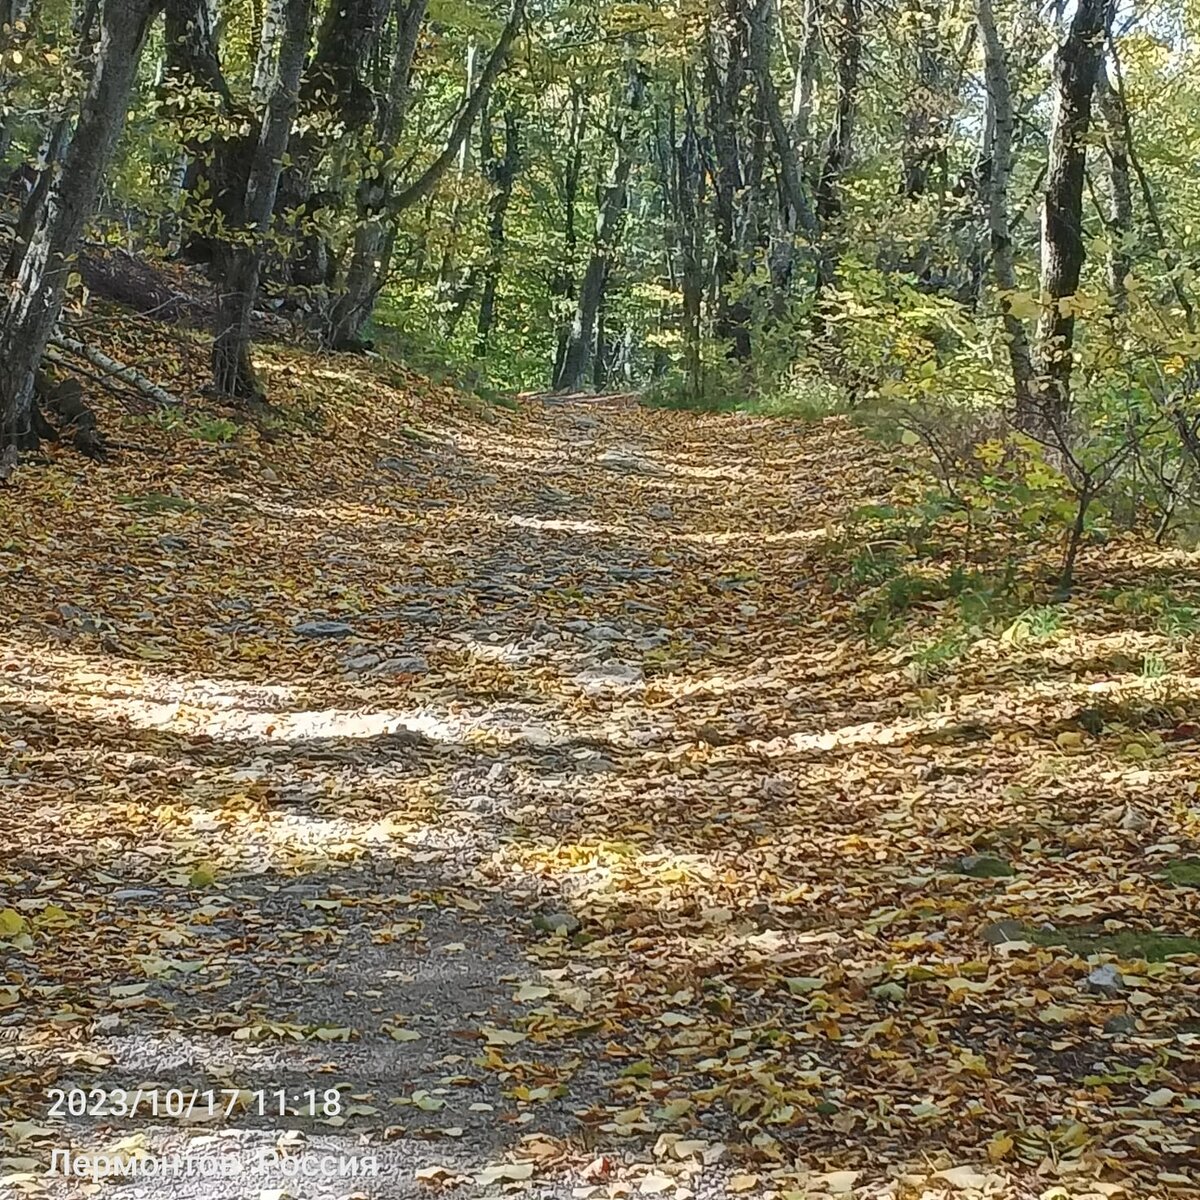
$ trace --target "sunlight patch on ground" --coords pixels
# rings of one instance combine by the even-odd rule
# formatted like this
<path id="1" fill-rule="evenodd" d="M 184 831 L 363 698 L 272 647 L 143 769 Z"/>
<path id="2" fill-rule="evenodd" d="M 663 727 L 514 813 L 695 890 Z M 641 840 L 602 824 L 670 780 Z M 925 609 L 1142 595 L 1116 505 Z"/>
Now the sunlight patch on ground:
<path id="1" fill-rule="evenodd" d="M 9 641 L 0 644 L 0 698 L 6 688 L 45 688 L 115 699 L 140 698 L 166 704 L 237 708 L 249 711 L 283 711 L 298 702 L 300 691 L 291 685 L 251 683 L 229 677 L 202 677 L 166 674 L 117 658 L 106 659 Z"/>
<path id="2" fill-rule="evenodd" d="M 656 526 L 649 529 L 643 521 L 626 525 L 566 518 L 546 518 L 484 512 L 477 514 L 480 519 L 513 528 L 552 532 L 566 532 L 584 535 L 595 534 L 625 537 L 635 535 L 656 544 L 666 541 L 716 546 L 739 546 L 785 545 L 796 543 L 819 543 L 837 534 L 828 524 L 815 528 L 775 531 L 756 531 L 750 534 L 735 530 L 693 533 L 675 531 Z"/>
<path id="3" fill-rule="evenodd" d="M 599 533 L 618 534 L 625 534 L 629 531 L 622 527 L 595 522 L 556 518 L 539 518 L 511 515 L 504 519 L 504 523 L 513 527 L 549 531 L 571 532 L 585 534 Z"/>

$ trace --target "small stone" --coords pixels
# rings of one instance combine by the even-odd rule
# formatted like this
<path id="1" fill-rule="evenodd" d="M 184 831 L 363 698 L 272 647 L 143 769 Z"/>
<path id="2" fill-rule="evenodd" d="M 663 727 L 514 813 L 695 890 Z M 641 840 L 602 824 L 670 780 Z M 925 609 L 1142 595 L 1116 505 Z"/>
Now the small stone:
<path id="1" fill-rule="evenodd" d="M 377 461 L 377 468 L 399 474 L 410 474 L 414 469 L 413 465 L 393 456 L 386 456 Z"/>
<path id="2" fill-rule="evenodd" d="M 1127 831 L 1140 832 L 1146 829 L 1150 823 L 1148 818 L 1131 806 L 1127 806 L 1120 822 L 1120 827 Z"/>
<path id="3" fill-rule="evenodd" d="M 654 504 L 647 510 L 650 518 L 657 521 L 668 521 L 673 519 L 673 511 L 669 504 Z"/>
<path id="4" fill-rule="evenodd" d="M 373 675 L 382 676 L 415 675 L 426 673 L 429 669 L 426 659 L 419 655 L 403 655 L 379 662 L 372 671 Z"/>
<path id="5" fill-rule="evenodd" d="M 319 895 L 319 889 L 316 885 L 299 883 L 285 886 L 279 889 L 279 894 L 293 897 L 310 898 Z"/>
<path id="6" fill-rule="evenodd" d="M 536 916 L 533 922 L 534 926 L 544 932 L 553 934 L 560 933 L 567 937 L 572 936 L 580 931 L 582 927 L 581 921 L 573 915 L 568 913 L 556 913 Z"/>
<path id="7" fill-rule="evenodd" d="M 1074 719 L 1076 723 L 1085 731 L 1094 736 L 1100 736 L 1104 731 L 1106 723 L 1104 713 L 1099 709 L 1092 707 L 1086 707 L 1079 710 Z"/>
<path id="8" fill-rule="evenodd" d="M 644 679 L 641 667 L 635 664 L 618 662 L 613 662 L 589 668 L 576 677 L 586 695 L 597 696 L 608 692 L 623 691 L 643 685 Z"/>
<path id="9" fill-rule="evenodd" d="M 1103 964 L 1090 972 L 1086 978 L 1085 983 L 1086 989 L 1091 992 L 1107 996 L 1114 996 L 1119 994 L 1125 989 L 1125 982 L 1119 970 L 1112 964 Z"/>
<path id="10" fill-rule="evenodd" d="M 1013 941 L 1027 941 L 1026 931 L 1021 922 L 1014 920 L 1005 920 L 990 924 L 983 929 L 982 936 L 987 943 L 993 945 L 999 945 Z"/>
<path id="11" fill-rule="evenodd" d="M 608 469 L 647 475 L 665 475 L 665 470 L 659 464 L 630 452 L 612 448 L 600 455 L 597 460 L 598 465 Z"/>
<path id="12" fill-rule="evenodd" d="M 667 629 L 652 630 L 644 634 L 634 642 L 635 648 L 645 651 L 660 648 L 668 644 L 671 640 L 671 634 Z"/>
<path id="13" fill-rule="evenodd" d="M 621 640 L 624 636 L 620 631 L 609 625 L 601 624 L 590 627 L 587 631 L 586 636 L 593 640 L 600 641 L 612 641 Z"/>
<path id="14" fill-rule="evenodd" d="M 381 655 L 374 653 L 365 653 L 347 658 L 343 662 L 343 667 L 347 672 L 356 673 L 362 672 L 378 666 L 382 661 Z"/>
<path id="15" fill-rule="evenodd" d="M 618 771 L 618 765 L 609 758 L 602 755 L 584 757 L 576 762 L 576 770 L 581 774 L 604 774 Z"/>
<path id="16" fill-rule="evenodd" d="M 442 624 L 442 618 L 438 613 L 429 608 L 417 606 L 409 606 L 400 611 L 400 619 L 409 623 L 427 627 L 435 627 Z"/>
<path id="17" fill-rule="evenodd" d="M 263 467 L 259 475 L 263 481 L 270 483 L 275 483 L 279 482 L 279 478 L 276 472 L 271 467 Z"/>
<path id="18" fill-rule="evenodd" d="M 980 879 L 1012 877 L 1016 872 L 1010 864 L 1001 859 L 986 855 L 969 855 L 953 861 L 947 868 L 950 873 L 963 875 Z"/>
<path id="19" fill-rule="evenodd" d="M 294 627 L 294 631 L 301 636 L 311 638 L 338 638 L 350 636 L 354 633 L 353 627 L 344 622 L 324 620 L 297 623 Z"/>

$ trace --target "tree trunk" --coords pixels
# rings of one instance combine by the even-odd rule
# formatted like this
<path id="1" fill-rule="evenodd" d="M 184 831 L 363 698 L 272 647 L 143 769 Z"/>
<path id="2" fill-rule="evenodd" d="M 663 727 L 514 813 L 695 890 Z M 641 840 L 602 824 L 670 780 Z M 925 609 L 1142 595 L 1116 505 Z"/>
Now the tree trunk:
<path id="1" fill-rule="evenodd" d="M 265 397 L 252 365 L 250 355 L 250 326 L 263 258 L 263 242 L 270 229 L 283 160 L 298 105 L 299 85 L 311 34 L 312 0 L 272 0 L 264 22 L 263 53 L 278 51 L 269 67 L 257 62 L 254 75 L 266 105 L 260 112 L 260 123 L 234 237 L 224 239 L 218 244 L 217 259 L 220 299 L 212 357 L 214 387 L 218 392 L 244 400 L 261 400 Z"/>
<path id="2" fill-rule="evenodd" d="M 384 170 L 404 130 L 411 92 L 410 80 L 419 36 L 429 0 L 396 0 L 397 37 L 392 53 L 387 94 L 375 117 L 374 142 L 379 158 L 363 165 L 363 175 L 355 194 L 356 215 L 355 232 L 347 268 L 324 335 L 326 343 L 334 348 L 356 348 L 360 343 L 360 332 L 374 306 L 381 278 L 377 278 L 379 265 L 390 260 L 395 233 L 386 221 L 385 208 L 390 188 Z"/>
<path id="3" fill-rule="evenodd" d="M 632 166 L 634 141 L 630 127 L 641 105 L 644 81 L 637 63 L 632 65 L 619 120 L 609 177 L 600 192 L 593 249 L 581 284 L 574 318 L 571 325 L 559 373 L 554 382 L 555 391 L 577 392 L 583 385 L 595 337 L 597 317 L 627 204 L 628 182 Z"/>
<path id="4" fill-rule="evenodd" d="M 793 82 L 790 118 L 794 143 L 802 157 L 807 154 L 813 94 L 816 74 L 817 54 L 820 38 L 818 24 L 819 0 L 805 0 L 803 12 L 803 26 Z"/>
<path id="5" fill-rule="evenodd" d="M 739 200 L 747 183 L 744 172 L 742 141 L 749 118 L 742 105 L 748 59 L 749 20 L 744 0 L 724 0 L 720 13 L 710 27 L 705 49 L 713 180 L 713 213 L 716 239 L 714 281 L 716 287 L 714 332 L 728 346 L 729 356 L 739 362 L 749 362 L 752 350 L 749 306 L 743 296 L 734 294 L 740 277 L 738 216 Z"/>
<path id="6" fill-rule="evenodd" d="M 862 43 L 862 0 L 842 0 L 837 29 L 837 98 L 834 119 L 826 144 L 825 156 L 816 190 L 816 214 L 824 237 L 819 261 L 818 284 L 820 289 L 832 286 L 836 281 L 841 252 L 839 224 L 842 210 L 841 179 L 850 163 L 855 112 L 859 85 Z"/>
<path id="7" fill-rule="evenodd" d="M 452 336 L 458 318 L 469 301 L 469 294 L 462 295 L 463 289 L 468 286 L 470 270 L 461 271 L 459 267 L 459 239 L 461 232 L 463 208 L 463 184 L 472 166 L 471 140 L 469 136 L 462 140 L 458 150 L 455 174 L 458 186 L 453 190 L 450 215 L 435 287 L 435 310 L 449 314 L 453 308 L 459 310 L 442 326 L 445 336 Z M 465 94 L 470 95 L 473 89 L 478 47 L 473 37 L 468 43 L 465 58 Z M 487 124 L 487 104 L 481 108 L 480 122 L 481 128 Z M 455 301 L 461 298 L 461 309 Z"/>
<path id="8" fill-rule="evenodd" d="M 938 6 L 935 0 L 910 0 L 909 12 L 915 29 L 915 85 L 908 96 L 901 149 L 901 195 L 912 200 L 929 192 L 931 174 L 939 162 L 945 164 L 945 140 L 948 123 L 946 92 L 950 63 L 945 46 L 939 43 Z"/>
<path id="9" fill-rule="evenodd" d="M 1126 122 L 1122 100 L 1102 64 L 1097 73 L 1096 102 L 1103 129 L 1104 144 L 1108 163 L 1108 207 L 1107 218 L 1109 246 L 1107 268 L 1109 298 L 1114 311 L 1123 312 L 1127 305 L 1127 278 L 1132 268 L 1133 207 L 1129 149 L 1126 137 Z"/>
<path id="10" fill-rule="evenodd" d="M 1085 177 L 1086 145 L 1091 119 L 1091 108 L 1104 47 L 1113 17 L 1115 0 L 1078 0 L 1070 29 L 1056 56 L 1054 75 L 1054 101 L 1042 219 L 1041 287 L 1043 305 L 1037 328 L 1038 422 L 1062 437 L 1069 413 L 1075 317 L 1070 301 L 1078 289 L 1085 253 L 1082 231 L 1082 206 Z"/>
<path id="11" fill-rule="evenodd" d="M 570 338 L 573 303 L 576 299 L 578 238 L 577 217 L 578 191 L 583 168 L 584 138 L 587 126 L 588 112 L 583 91 L 576 80 L 572 85 L 569 127 L 570 154 L 566 156 L 562 187 L 564 226 L 564 253 L 549 281 L 550 296 L 554 299 L 557 331 L 555 356 L 551 374 L 551 386 L 555 387 L 561 375 Z"/>
<path id="12" fill-rule="evenodd" d="M 779 216 L 778 242 L 782 243 L 771 256 L 773 278 L 778 301 L 782 302 L 791 280 L 796 234 L 802 230 L 811 241 L 815 239 L 817 231 L 816 219 L 808 197 L 802 168 L 801 147 L 797 142 L 797 124 L 786 121 L 780 109 L 780 102 L 770 71 L 770 42 L 775 22 L 775 0 L 759 0 L 752 14 L 749 44 L 751 68 L 778 159 L 784 203 Z M 800 99 L 801 108 L 808 102 Z"/>
<path id="13" fill-rule="evenodd" d="M 325 339 L 334 347 L 352 347 L 361 344 L 361 331 L 372 312 L 379 293 L 388 277 L 398 218 L 408 208 L 430 196 L 456 158 L 464 139 L 468 136 L 504 66 L 508 53 L 524 18 L 526 0 L 514 0 L 509 18 L 472 92 L 467 96 L 439 155 L 412 183 L 394 192 L 382 170 L 373 174 L 360 191 L 360 221 L 346 282 L 332 311 Z M 386 160 L 395 151 L 394 141 L 379 145 Z M 414 0 L 423 15 L 425 0 Z"/>
<path id="14" fill-rule="evenodd" d="M 1015 263 L 1010 232 L 1008 190 L 1013 164 L 1013 138 L 1015 122 L 1006 56 L 997 32 L 991 0 L 977 0 L 977 20 L 983 47 L 986 90 L 985 142 L 978 172 L 990 245 L 992 272 L 998 289 L 1013 380 L 1015 422 L 1021 427 L 1028 423 L 1033 401 L 1033 369 L 1028 335 L 1024 323 L 1011 309 L 1011 301 L 1017 287 Z"/>
<path id="15" fill-rule="evenodd" d="M 317 30 L 314 52 L 301 77 L 297 128 L 288 146 L 288 163 L 280 178 L 274 210 L 297 235 L 288 249 L 287 262 L 274 264 L 294 285 L 314 287 L 326 282 L 323 268 L 329 249 L 315 229 L 317 214 L 330 203 L 327 193 L 314 195 L 314 181 L 331 144 L 353 145 L 377 115 L 377 100 L 369 81 L 369 72 L 386 25 L 391 0 L 338 0 L 327 7 Z"/>
<path id="16" fill-rule="evenodd" d="M 29 197 L 6 273 L 5 299 L 0 304 L 0 449 L 8 445 L 29 446 L 35 439 L 32 416 L 35 375 L 47 343 L 60 314 L 72 256 L 77 251 L 123 122 L 148 27 L 161 6 L 160 0 L 105 0 L 100 17 L 100 33 L 93 70 L 84 94 L 78 119 L 58 172 L 45 172 L 50 178 Z"/>
<path id="17" fill-rule="evenodd" d="M 164 93 L 170 99 L 172 89 L 179 87 L 199 87 L 219 97 L 224 111 L 229 112 L 234 108 L 233 98 L 222 72 L 219 53 L 219 21 L 216 0 L 166 0 L 164 27 L 166 71 Z"/>
<path id="18" fill-rule="evenodd" d="M 520 166 L 520 138 L 517 116 L 510 102 L 504 113 L 505 135 L 504 155 L 498 159 L 490 152 L 485 163 L 485 172 L 493 190 L 488 209 L 489 252 L 483 275 L 483 284 L 477 321 L 475 351 L 476 357 L 483 358 L 487 352 L 489 338 L 496 319 L 497 291 L 504 260 L 505 240 L 505 219 Z"/>

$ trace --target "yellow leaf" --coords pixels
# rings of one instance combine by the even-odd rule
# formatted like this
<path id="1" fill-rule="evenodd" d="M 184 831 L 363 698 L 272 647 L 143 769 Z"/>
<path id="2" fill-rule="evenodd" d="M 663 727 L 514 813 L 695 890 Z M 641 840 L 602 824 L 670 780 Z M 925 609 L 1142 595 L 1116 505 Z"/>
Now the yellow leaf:
<path id="1" fill-rule="evenodd" d="M 513 1045 L 525 1040 L 527 1035 L 516 1031 L 499 1029 L 485 1026 L 482 1031 L 485 1037 L 485 1043 L 489 1045 Z"/>
<path id="2" fill-rule="evenodd" d="M 729 1191 L 736 1193 L 744 1193 L 755 1189 L 759 1183 L 759 1176 L 755 1174 L 736 1174 L 729 1179 L 727 1187 Z"/>
<path id="3" fill-rule="evenodd" d="M 388 1033 L 392 1040 L 400 1042 L 406 1042 L 420 1040 L 421 1036 L 418 1032 L 412 1030 L 395 1027 L 386 1027 Z"/>
<path id="4" fill-rule="evenodd" d="M 989 1159 L 993 1162 L 999 1162 L 1009 1154 L 1014 1144 L 1013 1138 L 1007 1135 L 998 1135 L 989 1142 L 987 1149 Z"/>
<path id="5" fill-rule="evenodd" d="M 0 937 L 14 937 L 25 930 L 25 919 L 11 907 L 0 910 Z"/>
<path id="6" fill-rule="evenodd" d="M 188 880 L 189 886 L 195 889 L 202 889 L 210 887 L 215 883 L 216 875 L 212 866 L 205 864 L 196 867 L 189 876 Z"/>

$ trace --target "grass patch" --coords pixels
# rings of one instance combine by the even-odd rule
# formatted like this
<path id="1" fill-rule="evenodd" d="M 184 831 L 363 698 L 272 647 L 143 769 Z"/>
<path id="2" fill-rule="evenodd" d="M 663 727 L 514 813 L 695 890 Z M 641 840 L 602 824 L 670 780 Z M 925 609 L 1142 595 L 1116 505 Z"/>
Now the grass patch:
<path id="1" fill-rule="evenodd" d="M 796 376 L 769 383 L 756 382 L 738 370 L 723 363 L 712 366 L 704 375 L 698 392 L 683 374 L 672 374 L 652 384 L 643 394 L 643 403 L 650 407 L 676 410 L 731 413 L 813 422 L 852 411 L 844 392 L 830 381 L 810 376 Z"/>
<path id="2" fill-rule="evenodd" d="M 1200 887 L 1200 858 L 1190 858 L 1171 861 L 1162 872 L 1164 878 L 1175 886 L 1184 887 Z"/>
<path id="3" fill-rule="evenodd" d="M 1083 957 L 1103 953 L 1113 955 L 1122 960 L 1143 960 L 1149 962 L 1160 962 L 1175 956 L 1193 955 L 1200 956 L 1200 938 L 1150 931 L 1127 930 L 1109 931 L 1097 926 L 1080 926 L 1072 929 L 1030 929 L 1027 933 L 1028 940 L 1038 945 L 1064 947 Z"/>

